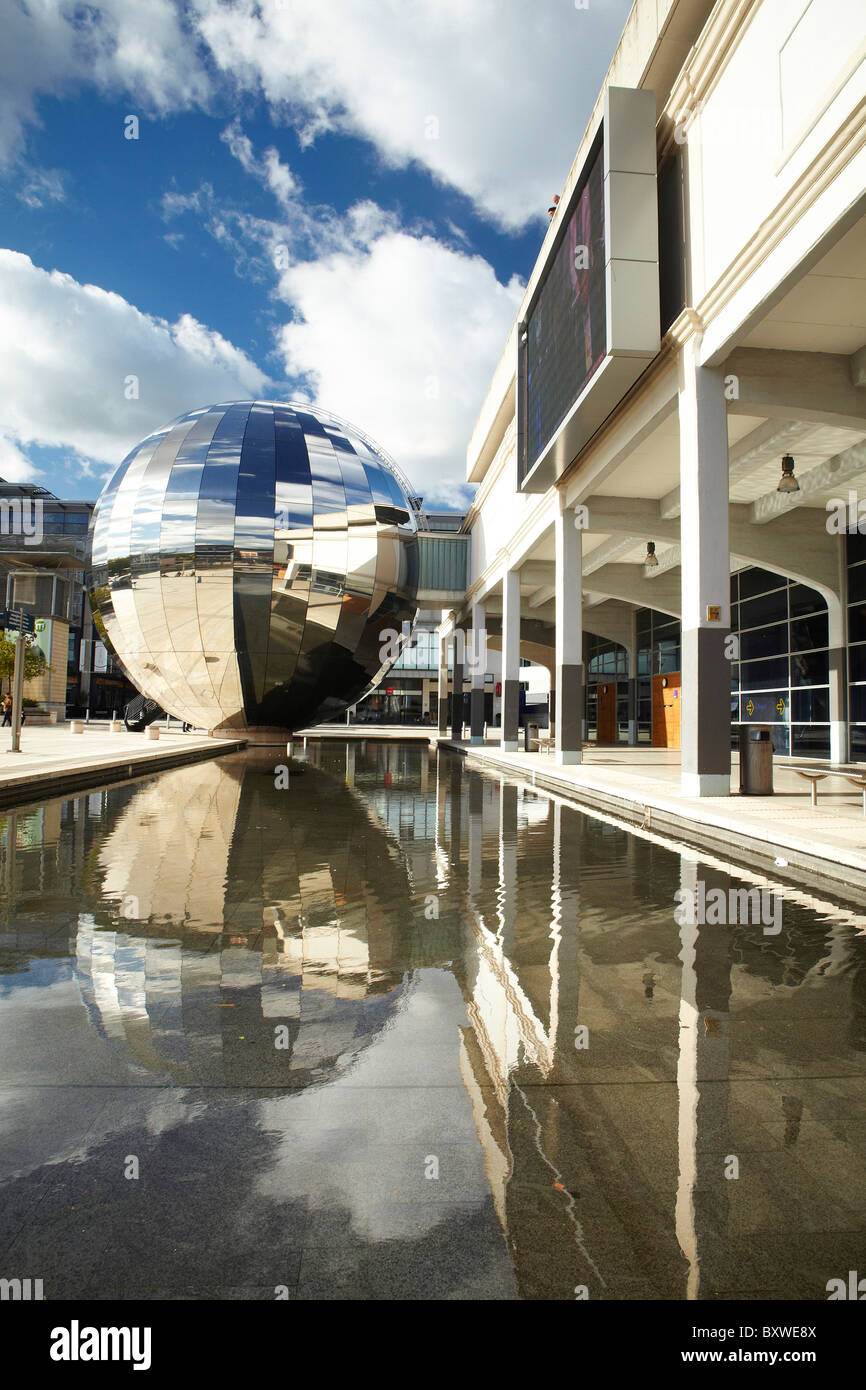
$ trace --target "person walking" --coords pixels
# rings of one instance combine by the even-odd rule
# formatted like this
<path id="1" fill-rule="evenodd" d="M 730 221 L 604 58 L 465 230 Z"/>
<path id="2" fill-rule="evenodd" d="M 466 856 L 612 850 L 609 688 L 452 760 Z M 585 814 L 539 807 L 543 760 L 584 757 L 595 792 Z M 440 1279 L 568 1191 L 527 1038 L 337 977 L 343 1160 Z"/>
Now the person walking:
<path id="1" fill-rule="evenodd" d="M 4 698 L 2 704 L 3 715 L 0 727 L 11 726 L 12 718 L 13 701 L 11 694 L 7 694 Z"/>

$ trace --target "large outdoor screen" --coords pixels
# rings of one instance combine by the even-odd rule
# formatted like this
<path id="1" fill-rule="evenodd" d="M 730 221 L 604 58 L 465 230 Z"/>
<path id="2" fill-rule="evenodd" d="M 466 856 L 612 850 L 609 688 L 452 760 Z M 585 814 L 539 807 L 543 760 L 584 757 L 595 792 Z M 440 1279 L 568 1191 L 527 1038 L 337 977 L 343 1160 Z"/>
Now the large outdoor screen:
<path id="1" fill-rule="evenodd" d="M 524 473 L 532 468 L 607 352 L 603 154 L 599 150 L 528 320 L 526 352 L 526 428 Z"/>

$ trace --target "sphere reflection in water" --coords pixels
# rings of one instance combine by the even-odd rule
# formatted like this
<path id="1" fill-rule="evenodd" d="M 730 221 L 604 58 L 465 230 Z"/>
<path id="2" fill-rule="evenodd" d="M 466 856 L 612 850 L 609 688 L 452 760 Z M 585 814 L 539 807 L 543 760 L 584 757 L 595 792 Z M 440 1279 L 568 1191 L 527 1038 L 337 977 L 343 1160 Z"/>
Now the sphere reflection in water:
<path id="1" fill-rule="evenodd" d="M 280 742 L 286 731 L 337 716 L 381 681 L 397 651 L 384 635 L 415 620 L 418 563 L 415 508 L 387 456 L 358 430 L 313 407 L 256 401 L 217 405 L 193 411 L 141 442 L 122 462 L 100 496 L 93 516 L 90 598 L 96 624 L 138 689 L 183 721 L 228 735 L 240 731 L 263 742 Z"/>
<path id="2" fill-rule="evenodd" d="M 405 913 L 394 910 L 410 893 L 406 871 L 384 832 L 369 819 L 361 801 L 327 775 L 292 765 L 291 775 L 303 784 L 296 818 L 290 791 L 275 789 L 274 757 L 260 750 L 163 774 L 139 789 L 99 851 L 100 902 L 78 920 L 75 973 L 92 1022 L 144 1070 L 171 1076 L 176 1082 L 303 1086 L 342 1073 L 395 1013 L 404 991 Z"/>

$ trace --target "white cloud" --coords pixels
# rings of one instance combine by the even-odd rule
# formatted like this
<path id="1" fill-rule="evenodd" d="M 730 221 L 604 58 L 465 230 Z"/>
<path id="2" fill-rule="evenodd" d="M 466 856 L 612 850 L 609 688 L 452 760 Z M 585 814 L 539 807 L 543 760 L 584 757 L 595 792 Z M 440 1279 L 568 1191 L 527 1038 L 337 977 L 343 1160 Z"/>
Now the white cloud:
<path id="1" fill-rule="evenodd" d="M 562 185 L 630 5 L 630 0 L 593 0 L 585 10 L 570 0 L 369 0 L 294 0 L 261 5 L 254 0 L 195 0 L 199 31 L 220 70 L 243 88 L 262 93 L 274 111 L 288 118 L 311 140 L 322 129 L 347 131 L 372 141 L 387 163 L 400 168 L 414 160 L 459 189 L 506 228 L 517 228 L 545 212 L 551 195 Z"/>
<path id="2" fill-rule="evenodd" d="M 289 167 L 280 160 L 279 153 L 274 147 L 268 148 L 260 160 L 256 159 L 251 142 L 241 129 L 239 122 L 236 118 L 223 132 L 221 137 L 246 171 L 258 179 L 275 197 L 282 207 L 288 207 L 297 197 L 299 190 L 298 185 Z"/>
<path id="3" fill-rule="evenodd" d="M 36 209 L 43 207 L 47 202 L 62 202 L 65 198 L 64 178 L 59 170 L 34 168 L 27 172 L 17 193 L 16 197 L 29 208 Z"/>
<path id="4" fill-rule="evenodd" d="M 478 207 L 506 228 L 518 228 L 544 213 L 551 195 L 561 187 L 629 7 L 629 0 L 594 0 L 583 10 L 571 0 L 345 0 L 197 0 L 183 9 L 171 0 L 102 0 L 98 6 L 83 6 L 72 0 L 31 0 L 6 12 L 0 61 L 0 162 L 20 156 L 26 126 L 37 121 L 41 95 L 65 96 L 90 83 L 107 95 L 125 94 L 147 112 L 162 113 L 208 107 L 228 90 L 264 96 L 276 120 L 293 122 L 305 142 L 330 129 L 369 139 L 387 164 L 401 168 L 415 161 L 466 194 Z M 266 152 L 264 171 L 278 197 L 291 195 L 291 175 L 274 150 Z"/>
<path id="5" fill-rule="evenodd" d="M 26 126 L 38 123 L 38 104 L 40 96 L 64 97 L 91 83 L 108 96 L 126 95 L 149 113 L 163 114 L 207 105 L 212 88 L 198 52 L 195 34 L 182 22 L 176 0 L 100 0 L 98 5 L 83 5 L 76 0 L 27 0 L 26 5 L 14 3 L 3 8 L 3 41 L 0 47 L 0 164 L 12 162 L 22 153 Z"/>
<path id="6" fill-rule="evenodd" d="M 29 481 L 35 478 L 39 471 L 29 458 L 25 455 L 12 438 L 0 432 L 0 478 L 8 482 L 18 482 Z"/>
<path id="7" fill-rule="evenodd" d="M 492 268 L 482 257 L 465 255 L 432 239 L 388 229 L 365 246 L 332 252 L 316 261 L 297 263 L 280 276 L 280 292 L 298 316 L 278 333 L 287 375 L 306 377 L 315 400 L 360 426 L 391 452 L 428 504 L 461 506 L 465 500 L 465 447 L 523 291 L 516 278 L 507 287 L 498 283 Z"/>
<path id="8" fill-rule="evenodd" d="M 0 373 L 5 385 L 0 411 L 0 432 L 12 451 L 0 457 L 22 468 L 21 445 L 60 446 L 81 456 L 74 465 L 80 471 L 82 458 L 115 464 L 140 438 L 190 409 L 216 401 L 261 394 L 268 384 L 265 374 L 237 347 L 187 314 L 172 324 L 141 312 L 120 296 L 91 285 L 82 285 L 68 275 L 39 268 L 24 254 L 0 249 Z M 138 398 L 129 399 L 132 377 L 137 379 Z M 0 476 L 11 476 L 0 462 Z"/>
<path id="9" fill-rule="evenodd" d="M 409 227 L 368 199 L 339 214 L 333 208 L 308 204 L 294 175 L 275 188 L 267 164 L 235 121 L 222 136 L 245 170 L 271 191 L 280 204 L 280 221 L 254 218 L 242 210 L 220 207 L 209 184 L 189 194 L 171 192 L 162 201 L 167 218 L 192 213 L 214 238 L 231 250 L 238 268 L 249 274 L 277 276 L 277 294 L 292 311 L 292 320 L 277 331 L 277 340 L 287 378 L 298 383 L 294 390 L 345 417 L 375 437 L 396 459 L 431 505 L 465 506 L 465 447 L 524 288 L 517 278 L 502 286 L 487 260 L 469 253 L 459 236 L 447 245 L 415 226 Z"/>

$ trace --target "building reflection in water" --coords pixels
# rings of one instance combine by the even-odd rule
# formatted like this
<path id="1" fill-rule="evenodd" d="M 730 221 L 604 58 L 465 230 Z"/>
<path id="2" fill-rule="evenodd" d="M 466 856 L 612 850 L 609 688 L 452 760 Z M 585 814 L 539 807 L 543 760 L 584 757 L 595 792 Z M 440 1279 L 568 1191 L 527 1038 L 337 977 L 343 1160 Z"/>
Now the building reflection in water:
<path id="1" fill-rule="evenodd" d="M 268 1142 L 249 1183 L 261 1202 L 301 1205 L 321 1222 L 337 1206 L 368 1254 L 436 1239 L 447 1295 L 543 1298 L 823 1297 L 826 1280 L 855 1267 L 864 1207 L 865 917 L 855 908 L 779 884 L 783 924 L 775 936 L 761 926 L 679 926 L 673 921 L 676 890 L 766 884 L 748 873 L 578 810 L 532 788 L 480 774 L 455 757 L 407 745 L 310 743 L 280 785 L 272 751 L 230 756 L 134 784 L 6 815 L 3 842 L 3 1000 L 39 961 L 68 962 L 91 1030 L 110 1049 L 123 1078 L 186 1088 L 242 1088 L 254 1098 L 256 1129 Z M 454 1257 L 455 1231 L 489 1210 L 470 1273 Z M 443 1170 L 435 1185 L 418 1176 L 424 1162 L 441 1153 Z"/>

